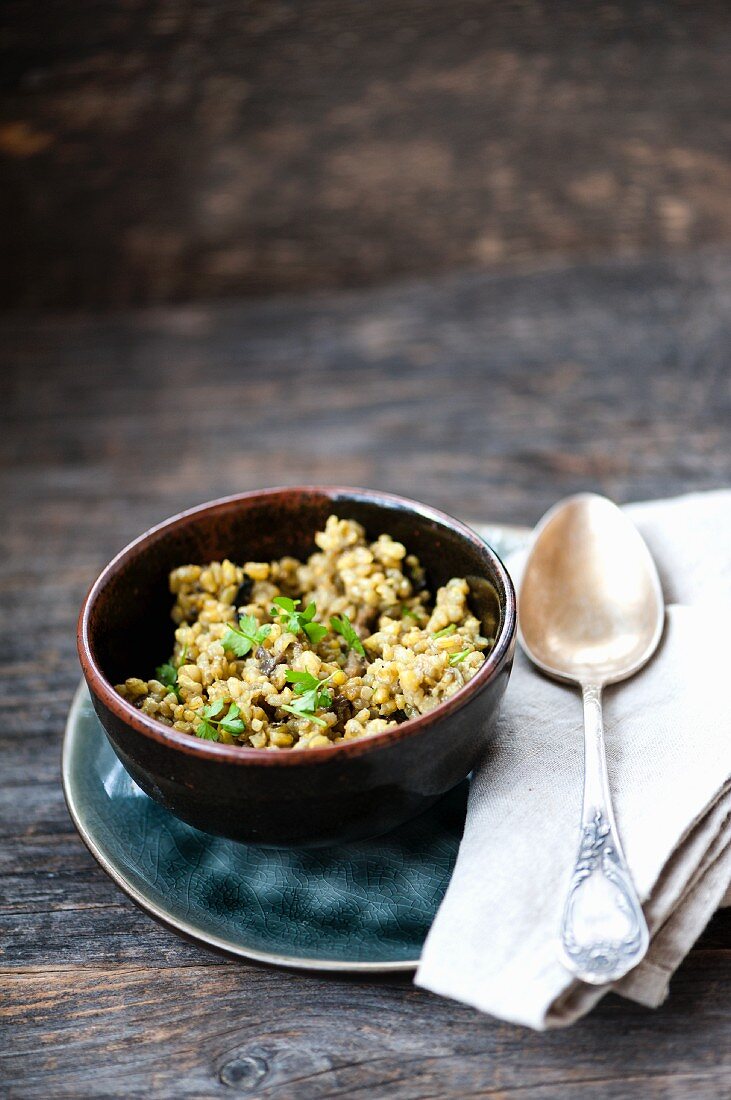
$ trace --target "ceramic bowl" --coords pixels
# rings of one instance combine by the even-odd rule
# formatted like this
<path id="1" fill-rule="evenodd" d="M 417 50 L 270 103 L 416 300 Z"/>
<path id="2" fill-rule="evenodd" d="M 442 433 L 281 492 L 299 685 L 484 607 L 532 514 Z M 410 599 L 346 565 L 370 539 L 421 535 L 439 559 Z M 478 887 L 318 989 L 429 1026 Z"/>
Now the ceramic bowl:
<path id="1" fill-rule="evenodd" d="M 78 627 L 79 656 L 95 709 L 116 754 L 139 787 L 190 826 L 239 841 L 276 846 L 334 844 L 384 833 L 423 811 L 470 773 L 492 735 L 498 706 L 509 677 L 515 645 L 516 607 L 512 582 L 498 557 L 473 531 L 442 512 L 401 497 L 368 490 L 328 487 L 304 487 L 260 490 L 214 501 L 172 517 L 139 537 L 112 560 L 93 585 L 81 609 Z M 313 536 L 331 513 L 363 523 L 370 538 L 386 531 L 420 557 L 432 592 L 454 575 L 469 579 L 472 609 L 496 644 L 478 673 L 452 697 L 427 714 L 370 737 L 301 752 L 260 750 L 201 740 L 170 728 L 140 712 L 118 695 L 112 685 L 159 664 L 170 654 L 172 631 L 167 573 L 182 563 L 216 560 L 272 560 L 288 554 L 303 559 L 314 550 Z"/>

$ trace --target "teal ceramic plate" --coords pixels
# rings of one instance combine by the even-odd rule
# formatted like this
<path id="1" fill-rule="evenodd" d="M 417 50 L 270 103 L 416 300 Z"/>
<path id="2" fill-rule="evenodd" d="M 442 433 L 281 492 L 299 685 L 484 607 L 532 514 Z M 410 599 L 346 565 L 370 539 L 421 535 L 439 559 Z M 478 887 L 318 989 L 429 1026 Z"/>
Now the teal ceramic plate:
<path id="1" fill-rule="evenodd" d="M 126 773 L 111 748 L 93 709 L 84 683 L 73 701 L 66 728 L 63 753 L 63 784 L 69 810 L 82 839 L 109 876 L 144 909 L 174 929 L 208 945 L 248 958 L 303 969 L 354 971 L 412 970 L 417 966 L 423 942 L 446 889 L 456 857 L 464 821 L 467 785 L 466 781 L 425 814 L 383 837 L 345 846 L 312 850 L 274 850 L 248 846 L 208 835 L 187 826 L 145 795 Z M 522 529 L 479 528 L 499 553 L 506 553 L 525 539 Z"/>

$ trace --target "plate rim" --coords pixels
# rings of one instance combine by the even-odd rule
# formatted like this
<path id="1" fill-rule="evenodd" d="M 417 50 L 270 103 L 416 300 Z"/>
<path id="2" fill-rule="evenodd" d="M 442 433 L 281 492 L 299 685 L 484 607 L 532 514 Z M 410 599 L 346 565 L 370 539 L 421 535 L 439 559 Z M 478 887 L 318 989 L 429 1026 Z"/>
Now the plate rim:
<path id="1" fill-rule="evenodd" d="M 246 948 L 206 931 L 184 919 L 176 917 L 157 905 L 125 878 L 95 839 L 86 824 L 74 794 L 74 787 L 71 772 L 72 745 L 78 723 L 78 717 L 85 698 L 90 698 L 87 686 L 82 677 L 76 689 L 67 715 L 61 749 L 61 773 L 63 793 L 69 815 L 80 838 L 92 856 L 114 884 L 142 910 L 166 927 L 192 941 L 234 957 L 278 967 L 310 972 L 353 973 L 406 973 L 416 971 L 421 959 L 383 962 L 305 958 Z M 470 524 L 482 537 L 497 530 L 503 530 L 515 536 L 526 536 L 530 529 L 511 525 L 474 523 Z"/>
<path id="2" fill-rule="evenodd" d="M 158 906 L 124 876 L 106 854 L 88 828 L 74 795 L 71 767 L 72 745 L 79 712 L 89 692 L 82 678 L 74 694 L 65 725 L 61 757 L 62 786 L 67 808 L 73 824 L 83 843 L 105 873 L 128 897 L 144 911 L 167 927 L 182 934 L 189 939 L 235 957 L 279 967 L 306 971 L 323 972 L 377 973 L 412 972 L 418 967 L 420 959 L 411 960 L 372 962 L 357 960 L 339 960 L 298 957 L 243 947 L 205 930 L 183 918 L 178 918 Z"/>

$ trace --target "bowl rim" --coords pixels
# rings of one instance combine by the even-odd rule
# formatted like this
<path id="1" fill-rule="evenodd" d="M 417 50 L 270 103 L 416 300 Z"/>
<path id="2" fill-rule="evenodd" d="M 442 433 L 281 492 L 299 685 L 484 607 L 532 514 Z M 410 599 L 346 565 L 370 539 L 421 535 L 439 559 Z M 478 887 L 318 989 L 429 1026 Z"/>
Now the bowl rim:
<path id="1" fill-rule="evenodd" d="M 497 677 L 510 653 L 516 637 L 517 605 L 515 590 L 508 571 L 492 547 L 465 524 L 443 511 L 401 495 L 376 490 L 336 485 L 298 485 L 272 487 L 224 496 L 181 511 L 154 525 L 122 548 L 103 569 L 91 586 L 81 606 L 77 626 L 77 648 L 84 677 L 91 693 L 120 720 L 138 733 L 166 746 L 209 761 L 270 767 L 314 765 L 347 755 L 363 755 L 414 736 L 460 709 Z M 396 506 L 446 527 L 463 538 L 489 560 L 492 569 L 502 584 L 504 597 L 498 592 L 502 613 L 502 622 L 493 648 L 476 675 L 451 696 L 427 713 L 405 721 L 394 728 L 350 741 L 309 749 L 305 752 L 279 752 L 202 740 L 189 733 L 173 729 L 139 711 L 119 695 L 99 667 L 93 655 L 89 626 L 92 608 L 107 582 L 151 540 L 161 539 L 171 530 L 204 513 L 224 512 L 242 503 L 292 494 L 324 497 L 334 503 L 343 498 L 377 505 Z"/>

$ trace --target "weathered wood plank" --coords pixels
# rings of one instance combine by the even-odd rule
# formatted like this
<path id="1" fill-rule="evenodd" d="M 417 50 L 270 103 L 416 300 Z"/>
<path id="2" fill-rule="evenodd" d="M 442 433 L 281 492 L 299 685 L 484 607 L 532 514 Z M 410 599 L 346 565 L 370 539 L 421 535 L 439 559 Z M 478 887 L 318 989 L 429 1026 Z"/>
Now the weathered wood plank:
<path id="1" fill-rule="evenodd" d="M 0 300 L 23 306 L 109 306 L 375 282 L 402 274 L 430 275 L 459 266 L 689 246 L 730 241 L 727 63 L 731 25 L 728 6 L 716 0 L 694 5 L 686 0 L 510 3 L 505 0 L 372 0 L 365 6 L 335 0 L 247 5 L 221 0 L 213 7 L 171 0 L 126 5 L 100 0 L 81 18 L 70 0 L 40 7 L 31 0 L 4 5 L 3 106 L 0 139 L 4 256 Z"/>
<path id="2" fill-rule="evenodd" d="M 12 1039 L 0 1061 L 11 1096 L 38 1097 L 65 1093 L 71 1080 L 78 1095 L 225 1095 L 227 1086 L 259 1096 L 311 1098 L 358 1095 L 398 1097 L 507 1095 L 535 1088 L 538 1096 L 718 1096 L 731 1071 L 731 1057 L 727 1042 L 731 1013 L 725 984 L 731 979 L 731 958 L 695 956 L 677 977 L 674 999 L 686 1007 L 681 1013 L 671 1005 L 654 1014 L 610 999 L 595 1015 L 567 1032 L 538 1035 L 507 1025 L 497 1026 L 467 1009 L 412 988 L 405 979 L 383 982 L 318 978 L 235 965 L 165 969 L 119 967 L 6 975 L 2 1014 Z"/>
<path id="3" fill-rule="evenodd" d="M 470 276 L 368 294 L 239 308 L 149 313 L 138 319 L 47 325 L 32 333 L 22 322 L 2 327 L 13 428 L 0 439 L 4 478 L 4 491 L 17 519 L 0 533 L 2 549 L 18 564 L 4 582 L 16 585 L 32 615 L 48 612 L 60 628 L 61 611 L 49 597 L 56 566 L 65 571 L 64 590 L 79 600 L 98 566 L 129 537 L 175 508 L 230 491 L 299 479 L 369 483 L 412 493 L 462 514 L 487 516 L 497 521 L 532 522 L 559 493 L 594 485 L 621 499 L 720 485 L 727 479 L 729 259 L 724 253 L 639 264 L 621 263 L 509 278 Z M 24 384 L 32 367 L 34 385 Z"/>

